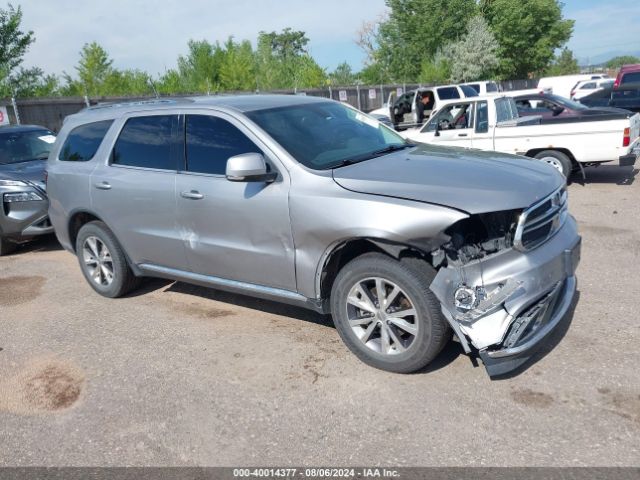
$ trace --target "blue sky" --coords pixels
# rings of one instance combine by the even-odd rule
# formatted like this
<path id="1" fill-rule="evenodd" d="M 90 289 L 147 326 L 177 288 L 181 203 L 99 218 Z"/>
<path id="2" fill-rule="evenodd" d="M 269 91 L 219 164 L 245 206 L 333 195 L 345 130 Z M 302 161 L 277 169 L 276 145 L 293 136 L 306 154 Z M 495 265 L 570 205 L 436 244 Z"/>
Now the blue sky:
<path id="1" fill-rule="evenodd" d="M 14 0 L 14 5 L 21 5 L 24 13 L 24 27 L 34 31 L 37 40 L 26 56 L 25 66 L 36 65 L 51 73 L 72 72 L 81 46 L 86 42 L 97 41 L 105 47 L 119 68 L 140 68 L 155 75 L 175 66 L 177 56 L 185 51 L 189 38 L 224 41 L 229 35 L 254 42 L 259 31 L 279 30 L 288 26 L 308 33 L 311 53 L 322 66 L 331 70 L 345 60 L 356 70 L 361 69 L 364 56 L 354 42 L 356 32 L 363 22 L 374 19 L 385 12 L 384 0 L 249 0 L 120 0 L 98 1 L 76 0 Z M 576 20 L 574 35 L 568 45 L 581 61 L 591 60 L 602 61 L 609 54 L 640 53 L 640 0 L 565 0 L 565 16 Z"/>

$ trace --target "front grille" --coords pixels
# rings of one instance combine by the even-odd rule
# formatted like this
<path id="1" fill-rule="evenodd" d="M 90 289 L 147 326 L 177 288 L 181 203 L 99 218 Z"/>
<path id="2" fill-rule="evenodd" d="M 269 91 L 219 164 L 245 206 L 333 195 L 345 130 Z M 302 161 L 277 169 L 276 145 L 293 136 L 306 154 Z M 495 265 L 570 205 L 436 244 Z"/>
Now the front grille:
<path id="1" fill-rule="evenodd" d="M 562 187 L 547 197 L 536 203 L 522 213 L 518 222 L 514 238 L 514 247 L 519 250 L 523 251 L 530 250 L 542 244 L 557 232 L 563 225 L 568 213 L 567 206 L 567 196 L 566 187 Z"/>

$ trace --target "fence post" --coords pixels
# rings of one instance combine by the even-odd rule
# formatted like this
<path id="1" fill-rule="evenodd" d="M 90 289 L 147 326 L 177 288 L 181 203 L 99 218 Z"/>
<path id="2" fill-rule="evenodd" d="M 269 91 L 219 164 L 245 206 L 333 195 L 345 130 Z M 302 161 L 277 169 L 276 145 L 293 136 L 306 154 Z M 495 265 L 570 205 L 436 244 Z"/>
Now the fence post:
<path id="1" fill-rule="evenodd" d="M 360 88 L 359 84 L 356 85 L 357 95 L 357 104 L 358 110 L 361 110 L 361 101 L 360 92 Z"/>
<path id="2" fill-rule="evenodd" d="M 18 109 L 15 97 L 14 95 L 11 99 L 14 112 L 16 119 L 16 124 L 20 125 L 20 118 Z"/>
<path id="3" fill-rule="evenodd" d="M 329 90 L 329 98 L 332 99 L 332 89 L 330 84 L 328 88 Z"/>
<path id="4" fill-rule="evenodd" d="M 89 99 L 87 95 L 84 95 L 84 98 L 85 104 L 87 108 L 91 106 L 90 103 Z"/>
<path id="5" fill-rule="evenodd" d="M 380 88 L 381 108 L 385 107 L 384 106 L 384 88 L 382 84 L 381 83 Z"/>

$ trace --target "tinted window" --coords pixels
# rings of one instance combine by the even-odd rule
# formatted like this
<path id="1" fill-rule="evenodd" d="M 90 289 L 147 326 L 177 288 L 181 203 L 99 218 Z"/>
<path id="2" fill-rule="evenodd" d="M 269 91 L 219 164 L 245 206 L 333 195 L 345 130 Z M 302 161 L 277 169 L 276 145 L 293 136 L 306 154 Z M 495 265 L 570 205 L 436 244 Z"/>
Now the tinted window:
<path id="1" fill-rule="evenodd" d="M 500 98 L 495 100 L 495 104 L 497 113 L 497 117 L 496 119 L 498 123 L 503 122 L 510 121 L 518 118 L 517 108 L 514 100 L 511 98 L 504 97 L 506 98 Z"/>
<path id="2" fill-rule="evenodd" d="M 596 82 L 588 82 L 590 83 L 586 83 L 579 88 L 581 89 L 595 89 L 596 87 Z"/>
<path id="3" fill-rule="evenodd" d="M 488 84 L 487 82 L 486 88 L 487 92 L 498 92 L 499 90 L 498 86 L 497 84 L 493 82 L 489 82 Z"/>
<path id="4" fill-rule="evenodd" d="M 635 72 L 631 73 L 627 73 L 623 75 L 621 83 L 624 84 L 636 83 L 640 83 L 640 72 Z"/>
<path id="5" fill-rule="evenodd" d="M 473 88 L 469 86 L 465 85 L 464 85 L 460 87 L 465 97 L 473 97 L 478 96 L 478 92 Z M 454 97 L 457 98 L 459 97 Z"/>
<path id="6" fill-rule="evenodd" d="M 456 87 L 443 87 L 437 89 L 440 100 L 456 99 L 460 98 L 460 96 Z"/>
<path id="7" fill-rule="evenodd" d="M 480 85 L 478 84 L 471 84 L 467 86 L 471 88 L 473 88 L 479 95 L 480 91 Z"/>
<path id="8" fill-rule="evenodd" d="M 233 156 L 251 152 L 262 153 L 260 149 L 238 129 L 227 121 L 216 117 L 200 115 L 187 115 L 186 120 L 186 169 L 190 172 L 225 175 L 227 159 Z"/>
<path id="9" fill-rule="evenodd" d="M 114 147 L 111 163 L 120 165 L 169 170 L 177 170 L 172 150 L 173 141 L 172 128 L 177 116 L 169 115 L 158 116 L 136 117 L 128 119 L 124 126 Z"/>
<path id="10" fill-rule="evenodd" d="M 59 159 L 63 161 L 86 161 L 91 160 L 97 151 L 105 135 L 113 122 L 112 120 L 106 120 L 104 121 L 90 123 L 77 127 L 70 131 L 60 152 Z"/>

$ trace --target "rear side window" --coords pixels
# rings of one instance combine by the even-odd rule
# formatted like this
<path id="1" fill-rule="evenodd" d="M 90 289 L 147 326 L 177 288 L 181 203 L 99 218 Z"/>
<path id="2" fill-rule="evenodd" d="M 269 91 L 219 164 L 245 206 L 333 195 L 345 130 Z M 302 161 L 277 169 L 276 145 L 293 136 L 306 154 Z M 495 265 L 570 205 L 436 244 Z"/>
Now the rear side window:
<path id="1" fill-rule="evenodd" d="M 61 149 L 59 156 L 59 160 L 64 161 L 88 161 L 93 158 L 106 134 L 113 122 L 112 120 L 106 120 L 104 121 L 94 122 L 79 126 L 70 131 Z"/>
<path id="2" fill-rule="evenodd" d="M 479 95 L 480 91 L 480 85 L 478 84 L 469 84 L 468 87 L 473 88 Z"/>
<path id="3" fill-rule="evenodd" d="M 481 101 L 476 104 L 476 120 L 475 131 L 478 133 L 487 133 L 489 124 L 488 119 L 488 105 L 486 101 Z"/>
<path id="4" fill-rule="evenodd" d="M 244 134 L 232 124 L 221 118 L 203 115 L 186 115 L 186 170 L 190 172 L 208 174 L 224 175 L 228 158 L 245 153 L 262 153 L 260 149 Z"/>
<path id="5" fill-rule="evenodd" d="M 495 103 L 497 115 L 496 119 L 498 123 L 503 122 L 510 121 L 518 118 L 517 108 L 515 102 L 512 98 L 504 97 L 506 98 L 500 98 L 495 100 Z"/>
<path id="6" fill-rule="evenodd" d="M 588 82 L 590 83 L 586 83 L 579 88 L 581 89 L 595 89 L 596 87 L 596 82 Z"/>
<path id="7" fill-rule="evenodd" d="M 115 144 L 112 155 L 112 164 L 117 165 L 166 170 L 177 170 L 173 147 L 174 143 L 173 129 L 178 117 L 174 115 L 160 115 L 158 116 L 134 117 L 127 120 Z"/>
<path id="8" fill-rule="evenodd" d="M 460 98 L 459 92 L 458 91 L 456 87 L 443 87 L 437 89 L 438 93 L 438 95 L 441 100 L 456 99 Z"/>
<path id="9" fill-rule="evenodd" d="M 493 82 L 490 82 L 486 84 L 486 88 L 487 92 L 498 92 L 499 90 L 498 86 L 497 84 Z"/>
<path id="10" fill-rule="evenodd" d="M 622 76 L 621 84 L 623 84 L 640 83 L 640 72 L 635 72 L 631 73 L 627 73 Z"/>

